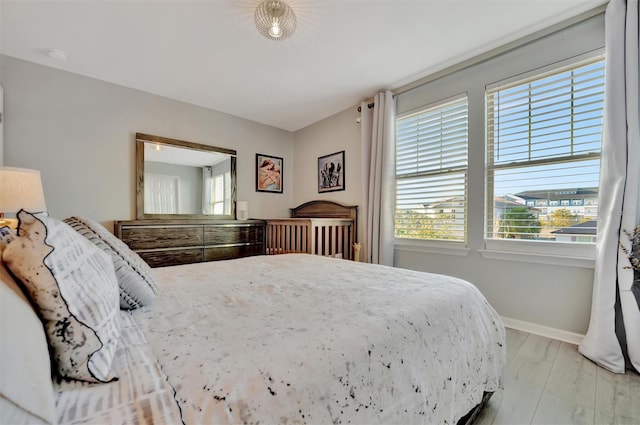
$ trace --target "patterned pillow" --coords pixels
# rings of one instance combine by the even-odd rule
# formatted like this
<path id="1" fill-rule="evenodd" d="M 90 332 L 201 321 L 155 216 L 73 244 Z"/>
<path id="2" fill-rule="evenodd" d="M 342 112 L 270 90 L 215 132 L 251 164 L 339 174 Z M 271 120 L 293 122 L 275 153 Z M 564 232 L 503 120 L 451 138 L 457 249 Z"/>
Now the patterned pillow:
<path id="1" fill-rule="evenodd" d="M 108 382 L 115 378 L 111 372 L 111 364 L 114 357 L 120 330 L 118 314 L 118 287 L 112 262 L 108 256 L 64 223 L 50 217 L 45 213 L 32 214 L 22 210 L 18 213 L 19 229 L 16 240 L 8 244 L 3 253 L 3 258 L 8 268 L 22 282 L 44 325 L 54 363 L 61 377 L 92 382 Z"/>
<path id="2" fill-rule="evenodd" d="M 134 309 L 151 303 L 157 293 L 157 286 L 153 277 L 151 269 L 146 262 L 123 242 L 99 224 L 87 219 L 75 216 L 65 219 L 64 221 L 98 247 L 111 256 L 115 268 L 120 290 L 120 308 L 125 309 Z"/>

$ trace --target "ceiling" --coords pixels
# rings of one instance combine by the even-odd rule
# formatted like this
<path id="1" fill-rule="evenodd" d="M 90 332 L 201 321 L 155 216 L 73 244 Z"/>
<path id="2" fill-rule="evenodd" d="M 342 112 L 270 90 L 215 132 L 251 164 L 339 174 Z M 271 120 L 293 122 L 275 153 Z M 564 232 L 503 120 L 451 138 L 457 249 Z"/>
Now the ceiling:
<path id="1" fill-rule="evenodd" d="M 289 40 L 276 42 L 263 38 L 254 27 L 253 14 L 258 0 L 94 0 L 72 1 L 44 0 L 0 0 L 0 53 L 205 107 L 291 131 L 295 131 L 361 102 L 382 89 L 394 89 L 434 72 L 603 4 L 607 0 L 289 0 L 297 16 L 297 31 Z M 54 59 L 47 54 L 48 49 L 58 49 L 66 54 L 66 60 Z"/>

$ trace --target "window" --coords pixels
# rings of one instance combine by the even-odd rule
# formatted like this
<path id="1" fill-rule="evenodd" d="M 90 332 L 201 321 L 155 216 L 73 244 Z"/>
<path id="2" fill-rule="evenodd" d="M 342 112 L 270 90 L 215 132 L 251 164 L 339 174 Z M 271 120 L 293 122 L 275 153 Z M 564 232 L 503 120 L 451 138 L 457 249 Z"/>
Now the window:
<path id="1" fill-rule="evenodd" d="M 221 166 L 203 166 L 203 214 L 227 215 L 231 214 L 231 176 L 230 171 L 226 171 L 226 163 Z"/>
<path id="2" fill-rule="evenodd" d="M 466 234 L 466 197 L 468 157 L 468 109 L 466 96 L 427 107 L 417 112 L 398 117 L 396 123 L 396 193 L 395 236 L 399 238 L 460 241 L 464 241 Z"/>
<path id="3" fill-rule="evenodd" d="M 213 214 L 219 215 L 224 214 L 230 214 L 230 172 L 227 172 L 213 176 L 213 183 L 212 187 L 213 191 L 212 196 L 212 206 Z"/>
<path id="4" fill-rule="evenodd" d="M 604 92 L 604 60 L 598 59 L 555 70 L 522 81 L 489 89 L 486 97 L 487 119 L 487 188 L 486 239 L 511 239 L 582 243 L 594 240 L 596 224 Z M 590 199 L 590 208 L 585 208 L 584 199 Z"/>

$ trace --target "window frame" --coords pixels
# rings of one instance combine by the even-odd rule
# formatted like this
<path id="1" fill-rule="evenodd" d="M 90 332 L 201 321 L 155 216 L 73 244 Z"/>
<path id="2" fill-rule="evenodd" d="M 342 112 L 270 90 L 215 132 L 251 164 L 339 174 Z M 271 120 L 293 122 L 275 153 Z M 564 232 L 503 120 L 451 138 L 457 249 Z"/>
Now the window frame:
<path id="1" fill-rule="evenodd" d="M 410 238 L 406 238 L 395 235 L 396 227 L 396 208 L 394 208 L 394 245 L 396 249 L 412 250 L 416 250 L 424 252 L 445 252 L 455 255 L 468 255 L 469 249 L 467 249 L 468 235 L 468 209 L 469 195 L 468 191 L 469 167 L 469 97 L 466 91 L 445 98 L 436 100 L 397 115 L 395 116 L 396 130 L 398 120 L 423 113 L 464 99 L 466 103 L 466 125 L 467 139 L 465 144 L 466 150 L 466 164 L 464 168 L 465 181 L 464 186 L 464 209 L 463 236 L 462 240 L 432 239 Z M 394 198 L 397 202 L 398 192 L 398 184 L 399 179 L 396 174 L 394 177 L 395 181 Z M 455 171 L 451 170 L 447 170 L 440 173 L 425 173 L 435 176 L 449 174 Z M 414 174 L 403 178 L 417 177 L 420 174 Z M 395 139 L 397 132 L 394 136 L 394 144 L 398 145 Z M 397 157 L 394 166 L 397 167 Z M 457 169 L 456 172 L 461 172 L 461 169 Z"/>
<path id="2" fill-rule="evenodd" d="M 483 258 L 522 261 L 545 264 L 562 265 L 570 265 L 581 267 L 593 268 L 595 263 L 595 243 L 585 242 L 578 243 L 568 242 L 552 242 L 533 240 L 516 240 L 489 238 L 487 227 L 489 213 L 493 214 L 493 210 L 489 207 L 489 202 L 493 195 L 493 190 L 489 186 L 490 173 L 489 160 L 489 116 L 487 96 L 488 92 L 498 87 L 505 86 L 535 77 L 543 78 L 547 75 L 556 74 L 558 70 L 575 68 L 605 60 L 604 49 L 598 49 L 534 69 L 515 76 L 485 85 L 485 118 L 484 122 L 485 130 L 485 174 L 484 178 L 485 186 L 484 225 L 484 249 L 479 250 Z M 601 160 L 601 150 L 596 159 Z M 596 157 L 590 154 L 591 159 Z"/>

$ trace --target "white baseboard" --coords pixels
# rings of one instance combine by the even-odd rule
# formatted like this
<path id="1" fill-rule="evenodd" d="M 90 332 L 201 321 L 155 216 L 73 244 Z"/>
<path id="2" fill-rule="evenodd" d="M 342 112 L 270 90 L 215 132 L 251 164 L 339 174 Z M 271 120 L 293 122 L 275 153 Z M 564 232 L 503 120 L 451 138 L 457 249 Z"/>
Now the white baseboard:
<path id="1" fill-rule="evenodd" d="M 501 317 L 505 326 L 512 329 L 526 332 L 558 340 L 572 344 L 578 345 L 582 342 L 584 335 L 563 330 L 514 319 L 507 317 Z"/>

